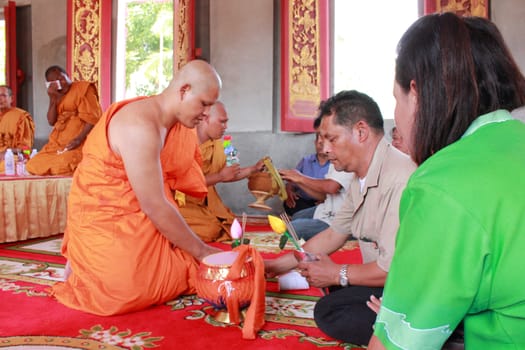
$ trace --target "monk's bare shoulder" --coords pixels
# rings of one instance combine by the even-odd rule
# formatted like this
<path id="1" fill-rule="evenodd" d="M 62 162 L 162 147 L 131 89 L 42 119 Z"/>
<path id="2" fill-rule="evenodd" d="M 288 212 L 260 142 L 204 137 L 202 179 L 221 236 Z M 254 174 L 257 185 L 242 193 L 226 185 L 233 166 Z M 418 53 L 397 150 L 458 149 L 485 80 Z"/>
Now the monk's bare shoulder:
<path id="1" fill-rule="evenodd" d="M 153 97 L 147 99 L 139 100 L 126 105 L 113 116 L 108 127 L 108 135 L 110 147 L 118 154 L 124 149 L 140 147 L 144 145 L 149 146 L 153 146 L 163 139 L 163 131 L 158 118 L 160 112 L 158 104 Z"/>

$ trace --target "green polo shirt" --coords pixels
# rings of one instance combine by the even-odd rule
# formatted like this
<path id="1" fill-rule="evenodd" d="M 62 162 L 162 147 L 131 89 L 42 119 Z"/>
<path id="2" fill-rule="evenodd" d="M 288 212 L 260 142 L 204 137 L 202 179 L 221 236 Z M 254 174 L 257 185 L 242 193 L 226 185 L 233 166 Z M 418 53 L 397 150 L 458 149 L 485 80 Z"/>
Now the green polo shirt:
<path id="1" fill-rule="evenodd" d="M 525 349 L 525 206 L 525 124 L 511 118 L 509 112 L 500 110 L 478 118 L 461 139 L 438 152 L 424 162 L 411 177 L 402 196 L 400 207 L 400 226 L 396 241 L 396 250 L 385 287 L 382 306 L 375 325 L 375 334 L 388 349 L 440 349 L 457 325 L 464 319 L 466 349 Z"/>

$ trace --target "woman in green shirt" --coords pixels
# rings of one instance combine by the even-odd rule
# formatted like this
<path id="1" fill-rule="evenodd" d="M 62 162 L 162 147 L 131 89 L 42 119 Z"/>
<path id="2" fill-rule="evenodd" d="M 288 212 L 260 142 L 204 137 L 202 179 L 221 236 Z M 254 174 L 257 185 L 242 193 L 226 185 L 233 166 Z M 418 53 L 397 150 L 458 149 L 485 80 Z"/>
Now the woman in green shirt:
<path id="1" fill-rule="evenodd" d="M 416 21 L 403 36 L 398 46 L 394 95 L 396 99 L 395 122 L 403 138 L 407 141 L 411 156 L 419 167 L 409 180 L 400 203 L 400 225 L 396 242 L 396 249 L 384 291 L 382 304 L 375 325 L 375 330 L 368 349 L 440 349 L 457 325 L 464 320 L 465 349 L 525 349 L 525 281 L 523 277 L 525 242 L 525 124 L 511 117 L 509 111 L 525 104 L 525 80 L 494 23 L 481 18 L 462 18 L 450 13 L 425 16 Z"/>

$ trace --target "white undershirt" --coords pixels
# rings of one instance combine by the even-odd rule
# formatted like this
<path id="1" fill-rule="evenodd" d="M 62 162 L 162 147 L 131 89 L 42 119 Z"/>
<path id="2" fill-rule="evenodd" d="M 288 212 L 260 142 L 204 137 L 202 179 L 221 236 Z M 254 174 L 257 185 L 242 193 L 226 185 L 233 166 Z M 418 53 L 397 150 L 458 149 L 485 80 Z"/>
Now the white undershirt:
<path id="1" fill-rule="evenodd" d="M 360 193 L 363 193 L 365 187 L 366 177 L 364 178 L 360 178 L 358 179 L 360 184 Z"/>

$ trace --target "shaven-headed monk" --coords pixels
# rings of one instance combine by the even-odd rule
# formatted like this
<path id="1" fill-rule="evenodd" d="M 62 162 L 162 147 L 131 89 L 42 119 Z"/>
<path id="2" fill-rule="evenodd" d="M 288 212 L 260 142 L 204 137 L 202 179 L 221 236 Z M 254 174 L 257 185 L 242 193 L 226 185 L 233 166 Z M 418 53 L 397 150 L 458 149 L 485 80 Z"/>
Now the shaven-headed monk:
<path id="1" fill-rule="evenodd" d="M 239 164 L 234 164 L 226 167 L 226 157 L 224 150 L 222 138 L 227 127 L 228 117 L 224 104 L 218 101 L 211 107 L 210 112 L 196 128 L 203 160 L 202 168 L 208 188 L 208 194 L 204 199 L 186 195 L 184 202 L 180 207 L 180 212 L 188 224 L 201 239 L 207 242 L 230 239 L 230 229 L 235 217 L 234 213 L 224 204 L 215 187 L 218 182 L 233 182 L 244 179 L 265 167 L 262 159 L 255 164 L 251 166 L 241 168 Z M 175 198 L 180 198 L 180 191 Z"/>
<path id="2" fill-rule="evenodd" d="M 74 175 L 68 203 L 68 218 L 61 252 L 68 260 L 70 270 L 65 282 L 55 284 L 52 290 L 57 300 L 69 307 L 100 315 L 113 315 L 141 309 L 170 300 L 183 293 L 195 293 L 193 282 L 200 262 L 205 256 L 221 251 L 206 244 L 193 233 L 179 213 L 171 192 L 177 190 L 196 196 L 206 195 L 205 179 L 200 169 L 200 155 L 194 127 L 206 116 L 218 97 L 221 84 L 218 74 L 207 62 L 194 60 L 182 67 L 166 89 L 158 95 L 115 103 L 106 111 L 89 135 L 83 149 L 83 158 Z"/>
<path id="3" fill-rule="evenodd" d="M 10 87 L 6 85 L 0 85 L 0 152 L 5 152 L 7 148 L 32 148 L 33 146 L 35 126 L 31 115 L 26 111 L 12 106 L 12 91 Z"/>
<path id="4" fill-rule="evenodd" d="M 0 172 L 4 172 L 4 157 L 5 151 L 9 148 L 13 149 L 18 148 L 20 149 L 33 147 L 35 126 L 31 115 L 26 111 L 12 106 L 12 91 L 10 87 L 6 85 L 0 85 Z"/>
<path id="5" fill-rule="evenodd" d="M 87 136 L 99 119 L 102 113 L 95 84 L 85 81 L 72 82 L 64 69 L 59 66 L 50 66 L 45 73 L 47 91 L 49 98 L 49 104 L 47 118 L 49 125 L 53 126 L 48 141 L 36 156 L 29 160 L 26 166 L 28 173 L 36 175 L 72 175 L 82 157 L 82 147 Z"/>

